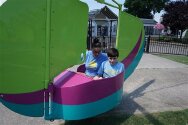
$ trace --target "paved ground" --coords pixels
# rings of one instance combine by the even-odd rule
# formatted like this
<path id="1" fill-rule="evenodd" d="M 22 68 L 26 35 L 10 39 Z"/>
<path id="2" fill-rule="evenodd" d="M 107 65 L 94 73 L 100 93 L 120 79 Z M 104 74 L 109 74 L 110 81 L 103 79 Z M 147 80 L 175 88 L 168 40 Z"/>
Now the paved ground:
<path id="1" fill-rule="evenodd" d="M 126 113 L 135 114 L 152 112 L 167 111 L 186 109 L 188 109 L 188 90 L 187 92 L 188 86 L 188 65 L 177 63 L 173 61 L 152 55 L 148 54 L 145 54 L 137 68 L 130 78 L 124 83 L 124 93 L 123 100 L 119 106 L 112 111 L 113 114 L 115 112 L 119 114 L 124 113 Z"/>
<path id="2" fill-rule="evenodd" d="M 103 115 L 108 115 L 112 113 L 117 115 L 127 113 L 133 114 L 158 112 L 161 111 L 168 111 L 177 110 L 188 109 L 188 65 L 177 63 L 163 58 L 148 54 L 144 54 L 142 59 L 134 73 L 125 81 L 124 86 L 124 92 L 123 99 L 120 105 L 113 110 Z M 7 109 L 7 108 L 0 104 L 0 125 L 58 125 L 64 122 L 63 120 L 57 120 L 53 122 L 44 121 L 43 118 L 32 118 L 19 115 Z"/>

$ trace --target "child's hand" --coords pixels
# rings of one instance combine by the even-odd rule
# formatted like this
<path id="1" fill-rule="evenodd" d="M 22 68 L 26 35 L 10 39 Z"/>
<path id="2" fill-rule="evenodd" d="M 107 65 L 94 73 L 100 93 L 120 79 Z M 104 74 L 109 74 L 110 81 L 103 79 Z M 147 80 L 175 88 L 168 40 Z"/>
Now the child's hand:
<path id="1" fill-rule="evenodd" d="M 92 79 L 94 80 L 98 80 L 99 78 L 100 77 L 96 76 Z"/>
<path id="2" fill-rule="evenodd" d="M 99 78 L 100 77 L 97 76 L 93 77 L 93 80 L 98 80 Z"/>
<path id="3" fill-rule="evenodd" d="M 103 78 L 102 77 L 96 76 L 92 79 L 94 80 L 98 80 Z"/>
<path id="4" fill-rule="evenodd" d="M 103 79 L 103 77 L 99 77 L 99 79 Z"/>

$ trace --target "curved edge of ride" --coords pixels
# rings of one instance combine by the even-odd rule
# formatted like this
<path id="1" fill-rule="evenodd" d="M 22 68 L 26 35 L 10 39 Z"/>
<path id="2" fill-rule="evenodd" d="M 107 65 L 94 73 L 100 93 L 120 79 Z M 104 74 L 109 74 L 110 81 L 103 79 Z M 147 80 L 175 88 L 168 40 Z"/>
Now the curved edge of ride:
<path id="1" fill-rule="evenodd" d="M 58 72 L 56 71 L 50 74 L 50 79 L 44 79 L 44 75 L 49 74 L 48 69 L 50 68 L 46 65 L 45 65 L 48 54 L 48 47 L 46 41 L 48 41 L 45 31 L 47 31 L 52 26 L 47 24 L 50 23 L 49 19 L 54 16 L 54 10 L 58 7 L 52 8 L 52 3 L 54 6 L 55 0 L 54 3 L 47 0 L 35 1 L 29 0 L 31 1 L 18 0 L 20 1 L 9 1 L 6 6 L 7 7 L 3 6 L 2 17 L 8 17 L 6 18 L 2 18 L 3 28 L 8 29 L 11 29 L 6 26 L 13 28 L 14 29 L 10 31 L 15 31 L 19 30 L 19 32 L 11 32 L 11 36 L 17 40 L 14 44 L 8 45 L 8 42 L 1 40 L 5 43 L 7 43 L 8 48 L 12 47 L 10 52 L 13 52 L 13 56 L 12 55 L 10 59 L 9 49 L 7 50 L 8 54 L 7 59 L 14 60 L 6 62 L 13 62 L 15 67 L 10 67 L 10 63 L 5 63 L 5 68 L 9 68 L 9 70 L 5 70 L 8 74 L 10 73 L 11 75 L 7 75 L 7 78 L 12 82 L 7 82 L 3 84 L 0 90 L 0 102 L 5 106 L 11 110 L 22 115 L 34 117 L 40 117 L 44 116 L 44 110 L 45 106 L 49 101 L 46 94 L 46 103 L 44 100 L 45 93 L 50 89 L 46 87 L 50 84 L 51 77 Z M 68 7 L 72 10 L 69 5 L 74 4 L 77 10 L 81 8 L 85 15 L 84 18 L 80 18 L 84 26 L 82 32 L 83 35 L 76 34 L 80 38 L 75 40 L 81 45 L 78 41 L 83 41 L 83 44 L 86 38 L 87 28 L 87 21 L 88 13 L 87 15 L 89 9 L 87 4 L 80 1 L 71 0 L 67 1 L 56 1 L 61 7 L 63 2 L 64 8 Z M 33 23 L 33 21 L 27 21 L 24 19 L 31 20 L 32 16 L 40 17 L 40 20 L 33 18 L 37 23 Z M 37 34 L 37 37 L 30 39 L 29 35 L 34 35 L 29 33 L 33 33 Z M 6 21 L 12 17 L 13 26 L 9 26 L 11 21 Z M 22 33 L 25 33 L 27 37 L 20 32 L 25 28 L 28 31 Z M 20 19 L 17 22 L 13 21 L 16 17 Z M 34 58 L 35 61 L 34 64 L 29 67 Z M 12 84 L 16 81 L 12 78 L 17 78 L 17 84 Z M 9 31 L 4 32 L 4 33 L 8 40 L 9 38 L 6 33 Z M 20 51 L 20 48 L 24 50 L 28 48 L 30 49 L 26 51 Z M 26 26 L 23 28 L 18 27 L 22 25 Z M 78 10 L 76 16 L 80 16 Z M 75 56 L 78 58 L 75 62 L 78 62 L 79 56 Z M 79 50 L 83 49 L 84 51 L 84 47 L 80 47 Z M 77 6 L 78 5 L 73 3 L 76 2 L 81 6 Z M 32 76 L 31 79 L 28 79 L 28 76 Z M 20 65 L 20 62 L 24 64 L 24 66 Z M 72 32 L 76 33 L 75 30 L 74 28 Z M 60 48 L 63 53 L 65 50 Z M 60 55 L 59 50 L 55 49 Z M 19 45 L 19 47 L 15 47 L 15 45 Z M 58 71 L 60 72 L 62 65 Z M 30 3 L 35 3 L 34 6 Z M 38 72 L 35 71 L 38 67 Z M 12 10 L 19 10 L 13 12 Z M 3 24 L 5 20 L 6 25 Z M 17 49 L 19 53 L 15 52 Z M 37 77 L 39 80 L 36 82 Z M 53 9 L 53 12 L 49 11 Z M 16 53 L 19 56 L 15 56 Z M 23 62 L 23 56 L 25 60 Z M 21 70 L 25 68 L 27 70 Z M 22 19 L 20 16 L 22 14 Z M 69 17 L 74 17 L 73 15 Z M 56 36 L 52 38 L 57 38 Z M 25 63 L 27 61 L 28 65 Z M 23 18 L 24 17 L 29 17 L 27 18 Z M 44 90 L 45 87 L 47 90 Z M 14 69 L 18 69 L 18 71 Z M 13 87 L 9 86 L 13 85 Z M 30 24 L 37 24 L 33 25 Z M 80 31 L 76 32 L 79 33 Z M 42 33 L 42 35 L 39 34 Z"/>
<path id="2" fill-rule="evenodd" d="M 58 94 L 57 93 L 55 94 L 52 106 L 53 108 L 52 113 L 50 118 L 56 119 L 60 119 L 62 118 L 66 120 L 78 120 L 87 118 L 95 116 L 110 110 L 116 106 L 120 103 L 123 91 L 123 84 L 124 78 L 126 79 L 133 71 L 137 65 L 143 53 L 143 50 L 141 46 L 143 46 L 143 31 L 142 29 L 138 38 L 135 46 L 129 54 L 122 62 L 126 67 L 125 72 L 120 74 L 114 77 L 100 80 L 95 80 L 81 84 L 82 85 L 77 85 L 69 87 L 67 86 L 58 90 L 58 86 L 57 88 L 53 90 L 57 90 Z M 120 75 L 123 80 L 121 82 L 121 86 L 117 87 L 114 91 L 105 95 L 106 96 L 100 96 L 100 94 L 102 95 L 102 91 L 99 91 L 98 96 L 92 93 L 96 93 L 96 90 L 93 88 L 96 88 L 100 90 L 100 86 L 102 88 L 101 90 L 105 91 L 106 89 L 111 88 L 115 88 L 115 86 L 108 86 L 106 85 L 112 83 L 112 84 L 116 83 L 117 79 Z M 84 65 L 82 65 L 76 70 L 84 72 Z M 58 101 L 59 98 L 62 98 L 62 101 Z M 108 83 L 104 86 L 102 85 L 106 83 Z M 93 97 L 97 96 L 96 97 L 98 98 L 91 98 Z M 91 87 L 93 85 L 97 85 L 93 87 Z M 85 101 L 84 98 L 88 98 Z M 101 83 L 99 84 L 96 83 Z"/>
<path id="3" fill-rule="evenodd" d="M 94 80 L 85 76 L 84 75 L 69 71 L 68 72 L 70 77 L 65 78 L 60 82 L 58 84 L 54 83 L 54 86 L 53 101 L 60 104 L 67 105 L 77 105 L 89 103 L 96 101 L 97 101 L 110 95 L 114 93 L 120 89 L 121 87 L 122 89 L 124 79 L 123 78 L 124 74 L 123 72 L 119 74 L 115 77 L 109 78 L 108 79 Z"/>
<path id="4" fill-rule="evenodd" d="M 66 120 L 77 120 L 92 117 L 110 110 L 111 109 L 118 105 L 121 100 L 122 95 L 123 91 L 123 87 L 121 85 L 121 87 L 112 93 L 108 94 L 107 95 L 91 101 L 82 102 L 77 104 L 71 103 L 58 103 L 58 101 L 51 102 L 51 104 L 49 104 L 49 100 L 47 98 L 45 104 L 46 106 L 51 105 L 50 113 L 49 111 L 49 116 L 47 115 L 46 114 L 45 119 L 62 119 L 62 118 Z M 44 96 L 45 90 L 41 90 L 39 93 L 37 92 L 22 94 L 14 94 L 10 95 L 0 94 L 0 102 L 11 110 L 23 115 L 29 116 L 40 117 L 44 115 Z M 140 35 L 138 41 L 133 49 L 129 55 L 131 55 L 129 60 L 127 61 L 130 61 L 129 65 L 125 65 L 128 63 L 125 59 L 124 62 L 122 61 L 126 67 L 125 66 L 125 71 L 124 78 L 127 79 L 136 67 L 141 58 L 143 53 L 144 43 L 144 31 L 143 27 L 142 27 Z M 20 100 L 18 99 L 23 97 L 24 95 L 24 98 L 30 99 L 32 99 L 28 101 L 26 100 Z M 35 99 L 33 99 L 35 94 L 37 94 L 36 102 Z M 103 79 L 104 81 L 107 79 Z M 128 58 L 129 56 L 125 57 Z M 48 107 L 47 110 L 49 110 Z"/>
<path id="5" fill-rule="evenodd" d="M 10 94 L 1 94 L 0 102 L 5 106 L 11 110 L 19 114 L 27 116 L 36 117 L 40 117 L 44 116 L 44 95 L 42 90 L 40 93 L 38 92 L 23 94 L 12 95 Z M 36 96 L 33 96 L 34 95 Z"/>
<path id="6" fill-rule="evenodd" d="M 87 118 L 96 116 L 100 114 L 110 110 L 119 104 L 120 101 L 122 96 L 123 91 L 123 87 L 116 92 L 106 97 L 96 101 L 89 103 L 77 105 L 64 105 L 54 102 L 52 104 L 52 112 L 50 116 L 49 117 L 45 117 L 45 119 L 49 120 L 52 119 L 56 119 L 73 120 L 78 120 Z"/>
<path id="7" fill-rule="evenodd" d="M 84 93 L 83 90 L 87 90 L 87 88 L 88 87 L 83 87 L 81 92 L 83 92 L 83 93 L 79 94 L 79 88 L 83 86 L 65 87 L 61 90 L 62 89 L 58 90 L 59 88 L 54 86 L 53 90 L 56 94 L 57 95 L 53 97 L 53 102 L 50 104 L 52 109 L 51 110 L 51 114 L 45 116 L 45 119 L 55 119 L 76 120 L 83 119 L 87 118 L 92 117 L 110 110 L 111 109 L 118 105 L 121 100 L 123 89 L 123 82 L 122 80 L 122 85 L 117 87 L 116 85 L 116 90 L 108 91 L 106 94 L 100 95 L 101 92 L 105 90 L 108 84 L 104 85 L 100 92 L 99 91 L 99 96 L 95 96 L 96 88 L 91 94 L 87 94 L 88 90 Z M 45 90 L 35 92 L 31 93 L 19 94 L 1 94 L 0 102 L 7 107 L 13 111 L 23 115 L 37 117 L 42 117 L 44 114 L 44 101 L 43 97 L 44 97 Z M 122 61 L 126 67 L 124 77 L 125 79 L 129 77 L 129 76 L 133 71 L 141 58 L 143 51 L 144 44 L 143 43 L 143 33 L 142 35 L 143 30 L 142 30 L 135 46 L 132 50 L 128 57 Z M 116 77 L 99 80 L 99 81 L 91 81 L 83 84 L 90 86 L 93 84 L 97 84 L 97 85 L 99 90 L 105 82 L 106 83 L 110 81 L 108 80 L 112 81 L 118 77 L 117 75 Z M 84 67 L 83 65 L 79 67 L 78 66 L 78 71 L 84 71 Z M 49 105 L 49 101 L 50 100 L 46 99 L 45 105 Z M 75 95 L 75 88 L 77 88 L 77 92 Z M 24 98 L 29 100 L 20 100 Z M 99 82 L 104 82 L 99 84 L 96 83 Z M 59 98 L 63 99 L 59 101 L 58 100 Z M 62 96 L 61 92 L 64 92 Z M 67 99 L 67 94 L 69 94 L 69 95 Z M 140 45 L 142 47 L 139 49 Z M 60 96 L 57 94 L 59 92 Z M 86 99 L 83 98 L 84 95 Z M 114 82 L 117 81 L 116 79 Z M 74 112 L 73 114 L 71 113 Z"/>

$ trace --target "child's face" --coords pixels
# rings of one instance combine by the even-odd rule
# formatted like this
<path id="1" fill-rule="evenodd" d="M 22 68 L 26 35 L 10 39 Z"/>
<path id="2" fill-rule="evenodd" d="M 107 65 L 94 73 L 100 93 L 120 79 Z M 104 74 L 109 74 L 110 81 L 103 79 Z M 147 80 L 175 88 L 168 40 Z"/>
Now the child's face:
<path id="1" fill-rule="evenodd" d="M 117 63 L 118 60 L 117 59 L 119 58 L 115 57 L 108 57 L 109 62 L 111 65 L 115 65 L 113 64 Z"/>
<path id="2" fill-rule="evenodd" d="M 96 57 L 101 53 L 101 48 L 93 48 L 92 53 L 93 51 L 93 56 Z"/>

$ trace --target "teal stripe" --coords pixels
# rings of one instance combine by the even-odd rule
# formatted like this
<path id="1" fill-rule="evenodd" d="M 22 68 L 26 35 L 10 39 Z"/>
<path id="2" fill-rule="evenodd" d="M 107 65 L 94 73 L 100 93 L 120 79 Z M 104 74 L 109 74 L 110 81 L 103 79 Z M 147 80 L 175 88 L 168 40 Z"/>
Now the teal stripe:
<path id="1" fill-rule="evenodd" d="M 124 76 L 125 80 L 126 79 L 131 75 L 137 66 L 143 54 L 144 50 L 144 40 L 142 43 L 142 46 L 138 53 L 130 65 L 127 67 L 126 68 Z"/>
<path id="2" fill-rule="evenodd" d="M 4 100 L 0 98 L 0 103 L 1 101 L 3 105 L 4 105 L 11 110 L 19 114 L 27 116 L 36 117 L 42 117 L 44 114 L 44 103 L 36 104 L 29 105 L 25 105 L 10 103 L 6 101 L 4 101 Z"/>
<path id="3" fill-rule="evenodd" d="M 123 91 L 123 88 L 122 88 L 113 94 L 107 97 L 102 99 L 95 102 L 79 105 L 63 105 L 55 103 L 53 103 L 52 113 L 50 117 L 45 117 L 45 119 L 57 119 L 74 120 L 78 120 L 87 118 L 95 116 L 110 110 L 120 103 Z"/>

